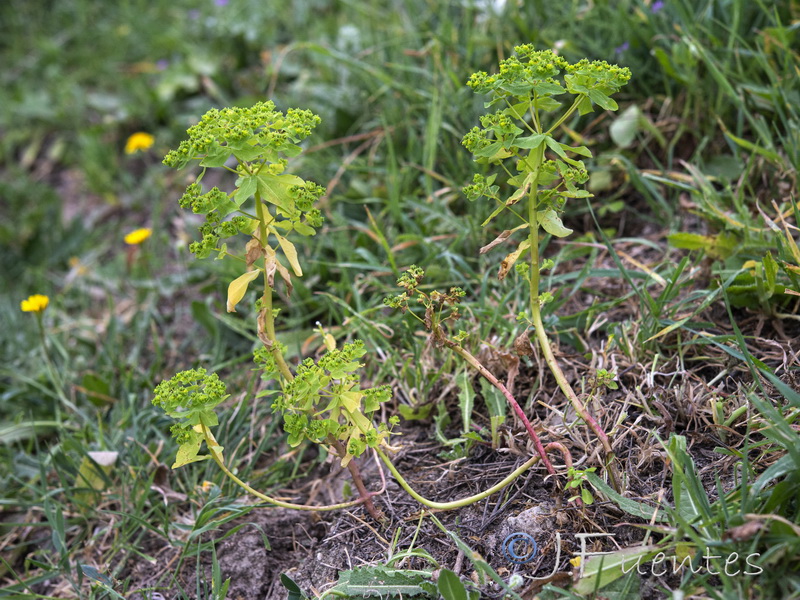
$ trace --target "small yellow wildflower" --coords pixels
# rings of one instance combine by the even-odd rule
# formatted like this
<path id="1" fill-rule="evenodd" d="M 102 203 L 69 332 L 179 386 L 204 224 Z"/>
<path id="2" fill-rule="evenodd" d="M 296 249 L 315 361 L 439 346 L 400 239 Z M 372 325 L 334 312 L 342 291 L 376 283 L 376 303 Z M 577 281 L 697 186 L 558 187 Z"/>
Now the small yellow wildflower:
<path id="1" fill-rule="evenodd" d="M 136 132 L 127 139 L 124 150 L 126 154 L 132 154 L 141 150 L 147 150 L 154 144 L 154 136 L 145 132 Z"/>
<path id="2" fill-rule="evenodd" d="M 152 229 L 148 228 L 140 228 L 129 233 L 125 235 L 124 240 L 126 244 L 133 245 L 137 245 L 142 243 L 152 235 Z"/>
<path id="3" fill-rule="evenodd" d="M 582 557 L 578 556 L 569 560 L 570 564 L 574 567 L 579 567 L 581 563 L 581 558 Z"/>
<path id="4" fill-rule="evenodd" d="M 49 303 L 49 297 L 41 294 L 30 295 L 26 300 L 21 301 L 20 307 L 23 312 L 30 312 L 41 313 L 46 309 Z"/>

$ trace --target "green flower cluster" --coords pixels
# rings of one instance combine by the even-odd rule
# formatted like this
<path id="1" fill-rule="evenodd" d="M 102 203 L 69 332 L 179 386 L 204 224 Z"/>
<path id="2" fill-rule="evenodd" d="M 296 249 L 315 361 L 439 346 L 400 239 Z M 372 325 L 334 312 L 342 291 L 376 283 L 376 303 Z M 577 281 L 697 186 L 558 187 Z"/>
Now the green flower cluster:
<path id="1" fill-rule="evenodd" d="M 404 313 L 408 308 L 408 301 L 416 296 L 417 302 L 425 308 L 424 317 L 414 316 L 424 324 L 427 330 L 431 331 L 431 341 L 437 346 L 441 346 L 448 341 L 443 325 L 449 321 L 454 321 L 460 318 L 460 314 L 458 305 L 466 293 L 461 287 L 452 287 L 446 292 L 433 291 L 428 294 L 419 288 L 419 284 L 424 276 L 424 271 L 415 265 L 411 265 L 398 279 L 397 284 L 406 290 L 402 294 L 384 299 L 384 304 L 392 308 L 401 309 Z M 459 334 L 456 338 L 456 342 L 459 343 L 468 336 Z"/>
<path id="2" fill-rule="evenodd" d="M 554 79 L 561 71 L 570 67 L 567 61 L 550 50 L 536 51 L 531 44 L 515 46 L 515 51 L 518 56 L 513 56 L 500 62 L 499 67 L 499 74 L 488 75 L 484 72 L 473 73 L 467 84 L 477 93 L 503 92 L 519 95 L 527 92 L 536 91 L 541 94 L 546 90 L 551 90 L 550 93 L 562 93 L 563 89 Z"/>
<path id="3" fill-rule="evenodd" d="M 184 167 L 191 159 L 214 157 L 216 164 L 206 166 L 220 166 L 232 154 L 241 160 L 248 161 L 266 152 L 272 162 L 278 161 L 278 152 L 293 157 L 301 151 L 296 144 L 308 136 L 321 119 L 309 110 L 290 109 L 284 114 L 276 110 L 273 101 L 255 103 L 252 107 L 238 107 L 209 110 L 197 124 L 187 130 L 190 139 L 181 142 L 177 150 L 169 151 L 164 160 L 165 165 L 176 168 Z"/>
<path id="4" fill-rule="evenodd" d="M 295 377 L 286 387 L 283 393 L 273 403 L 272 410 L 280 410 L 284 416 L 284 430 L 289 434 L 288 443 L 294 447 L 304 439 L 324 443 L 331 436 L 346 443 L 348 455 L 359 456 L 369 447 L 376 447 L 390 434 L 390 427 L 383 423 L 376 427 L 368 416 L 377 411 L 381 404 L 391 398 L 391 387 L 383 386 L 362 390 L 359 386 L 359 378 L 355 371 L 362 366 L 358 361 L 366 352 L 362 341 L 355 341 L 337 349 L 329 350 L 318 362 L 308 357 L 297 367 Z"/>
<path id="5" fill-rule="evenodd" d="M 161 408 L 168 416 L 185 421 L 182 425 L 189 426 L 203 424 L 210 427 L 219 424 L 213 411 L 215 407 L 228 398 L 225 384 L 219 378 L 217 374 L 208 374 L 204 368 L 181 371 L 168 380 L 162 381 L 155 389 L 152 404 Z M 186 427 L 179 430 L 185 432 Z"/>
<path id="6" fill-rule="evenodd" d="M 272 349 L 264 346 L 259 346 L 253 353 L 253 360 L 259 366 L 262 371 L 262 379 L 266 381 L 272 380 L 276 380 L 280 378 L 280 373 L 276 362 L 275 353 Z M 287 346 L 277 341 L 280 355 L 286 354 Z"/>
<path id="7" fill-rule="evenodd" d="M 201 239 L 190 244 L 189 249 L 199 258 L 205 258 L 218 248 L 220 238 L 234 236 L 241 232 L 251 233 L 256 223 L 251 219 L 241 215 L 234 216 L 228 221 L 223 221 L 224 217 L 237 210 L 236 204 L 232 202 L 228 194 L 216 187 L 203 194 L 201 184 L 192 182 L 178 202 L 182 208 L 189 208 L 196 214 L 206 214 L 206 220 L 199 228 Z"/>
<path id="8" fill-rule="evenodd" d="M 630 80 L 631 74 L 628 68 L 610 64 L 605 61 L 591 61 L 583 59 L 573 65 L 550 50 L 536 51 L 531 43 L 515 47 L 516 55 L 500 62 L 499 73 L 490 75 L 485 72 L 478 72 L 471 75 L 467 83 L 476 93 L 493 93 L 493 99 L 488 104 L 500 102 L 510 97 L 521 100 L 530 95 L 529 101 L 537 99 L 538 108 L 542 110 L 553 110 L 561 104 L 550 97 L 566 93 L 585 94 L 590 104 L 581 108 L 581 114 L 591 111 L 591 102 L 605 109 L 616 110 L 616 104 L 607 97 L 616 92 Z M 480 141 L 471 138 L 470 144 L 480 148 Z M 521 116 L 527 110 L 527 106 L 520 106 L 521 111 L 516 115 Z M 468 134 L 475 138 L 474 130 Z"/>
<path id="9" fill-rule="evenodd" d="M 499 190 L 499 186 L 493 185 L 497 175 L 493 174 L 487 177 L 476 173 L 473 177 L 473 183 L 464 187 L 462 190 L 465 195 L 470 201 L 474 201 L 481 197 L 485 196 L 491 198 L 496 198 Z"/>
<path id="10" fill-rule="evenodd" d="M 404 313 L 408 306 L 408 300 L 416 294 L 418 285 L 424 276 L 424 270 L 416 265 L 411 265 L 400 277 L 397 282 L 398 286 L 404 288 L 406 291 L 399 295 L 385 298 L 383 303 L 388 307 L 402 310 Z"/>

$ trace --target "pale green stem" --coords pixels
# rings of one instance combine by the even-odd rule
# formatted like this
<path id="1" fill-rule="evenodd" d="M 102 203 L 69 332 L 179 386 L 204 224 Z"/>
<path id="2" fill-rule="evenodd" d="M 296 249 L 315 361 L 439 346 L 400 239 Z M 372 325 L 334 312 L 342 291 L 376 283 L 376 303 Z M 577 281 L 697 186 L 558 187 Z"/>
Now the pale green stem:
<path id="1" fill-rule="evenodd" d="M 286 362 L 280 349 L 275 330 L 272 297 L 272 289 L 265 274 L 264 281 L 264 292 L 262 298 L 262 308 L 265 312 L 265 332 L 267 337 L 272 343 L 271 350 L 277 365 L 278 369 L 283 377 L 288 382 L 292 381 L 293 376 Z M 255 198 L 256 209 L 258 220 L 259 234 L 262 247 L 266 247 L 268 240 L 267 226 L 264 207 L 260 194 L 256 193 Z"/>
<path id="2" fill-rule="evenodd" d="M 534 151 L 533 166 L 535 174 L 531 187 L 528 204 L 530 259 L 529 283 L 530 287 L 530 307 L 535 333 L 544 357 L 559 387 L 571 403 L 576 412 L 587 424 L 599 439 L 607 455 L 612 455 L 613 451 L 606 434 L 596 421 L 589 413 L 568 382 L 554 355 L 542 321 L 540 306 L 539 287 L 540 272 L 539 257 L 539 227 L 537 209 L 537 200 L 539 171 L 543 158 L 544 149 L 543 145 Z"/>
<path id="3" fill-rule="evenodd" d="M 565 121 L 573 114 L 578 107 L 579 103 L 585 95 L 582 94 L 578 95 L 572 105 L 552 127 L 544 133 L 548 135 L 554 131 Z"/>
<path id="4" fill-rule="evenodd" d="M 369 497 L 362 497 L 356 500 L 338 504 L 321 506 L 305 505 L 286 502 L 281 501 L 266 495 L 256 490 L 240 479 L 229 470 L 224 463 L 220 454 L 212 448 L 218 445 L 214 437 L 209 428 L 203 425 L 203 432 L 211 457 L 219 467 L 229 478 L 246 491 L 256 497 L 266 502 L 279 507 L 298 510 L 313 511 L 332 511 L 351 507 L 365 502 Z"/>
<path id="5" fill-rule="evenodd" d="M 271 350 L 276 362 L 279 372 L 287 384 L 292 381 L 294 377 L 282 354 L 276 335 L 273 308 L 273 298 L 272 289 L 265 274 L 264 281 L 264 292 L 262 298 L 262 308 L 265 314 L 265 333 L 267 338 L 271 343 Z M 371 495 L 367 490 L 357 465 L 352 459 L 347 465 L 360 496 L 359 502 L 363 502 L 371 516 L 377 520 L 381 520 L 382 515 L 372 502 Z M 258 218 L 259 233 L 262 246 L 266 246 L 268 242 L 268 235 L 265 211 L 260 194 L 255 195 L 256 210 Z M 346 450 L 338 440 L 332 437 L 329 441 L 335 448 L 340 458 L 344 459 L 346 455 Z M 339 508 L 344 505 L 335 505 Z"/>
<path id="6" fill-rule="evenodd" d="M 417 501 L 430 508 L 441 510 L 454 510 L 480 501 L 506 487 L 532 466 L 540 460 L 539 456 L 533 456 L 496 485 L 478 494 L 459 500 L 448 502 L 437 502 L 426 499 L 414 490 L 406 481 L 398 471 L 391 461 L 381 449 L 377 449 L 377 453 L 386 465 L 402 488 Z"/>

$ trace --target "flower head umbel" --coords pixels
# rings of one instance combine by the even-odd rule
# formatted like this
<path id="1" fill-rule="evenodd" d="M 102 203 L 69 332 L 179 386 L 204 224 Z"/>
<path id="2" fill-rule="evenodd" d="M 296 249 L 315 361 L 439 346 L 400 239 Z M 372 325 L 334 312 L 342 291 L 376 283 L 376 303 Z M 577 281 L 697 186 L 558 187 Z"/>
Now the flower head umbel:
<path id="1" fill-rule="evenodd" d="M 143 151 L 149 149 L 154 144 L 154 136 L 145 132 L 136 132 L 127 139 L 124 150 L 126 154 L 133 154 L 139 151 Z"/>
<path id="2" fill-rule="evenodd" d="M 126 244 L 131 245 L 138 245 L 148 239 L 152 234 L 152 229 L 148 228 L 141 228 L 133 231 L 124 236 L 124 240 Z"/>
<path id="3" fill-rule="evenodd" d="M 47 307 L 49 303 L 49 297 L 41 294 L 30 295 L 26 300 L 21 301 L 20 307 L 23 312 L 27 312 L 42 313 Z"/>

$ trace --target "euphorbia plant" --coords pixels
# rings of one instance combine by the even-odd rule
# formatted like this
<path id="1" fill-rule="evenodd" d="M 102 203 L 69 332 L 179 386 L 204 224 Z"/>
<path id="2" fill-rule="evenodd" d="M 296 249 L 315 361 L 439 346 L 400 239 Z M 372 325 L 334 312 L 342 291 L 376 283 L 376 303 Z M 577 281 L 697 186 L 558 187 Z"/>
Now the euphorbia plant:
<path id="1" fill-rule="evenodd" d="M 470 201 L 485 197 L 495 202 L 495 209 L 484 222 L 485 226 L 504 211 L 512 212 L 520 224 L 504 232 L 481 252 L 487 251 L 522 231 L 524 236 L 515 249 L 501 261 L 498 276 L 502 281 L 513 268 L 528 281 L 530 302 L 529 314 L 522 313 L 519 318 L 533 328 L 544 358 L 558 385 L 578 414 L 594 432 L 610 459 L 613 455 L 610 440 L 572 388 L 556 360 L 542 320 L 541 306 L 553 296 L 548 292 L 540 292 L 540 272 L 552 264 L 540 261 L 539 245 L 541 229 L 556 237 L 567 237 L 573 231 L 563 225 L 560 216 L 568 199 L 590 197 L 591 193 L 579 187 L 589 179 L 584 163 L 578 157 L 592 157 L 587 146 L 566 144 L 559 141 L 560 127 L 575 113 L 586 114 L 596 109 L 617 110 L 617 103 L 610 97 L 629 81 L 631 75 L 629 69 L 599 61 L 582 60 L 574 64 L 548 50 L 537 52 L 531 44 L 515 47 L 516 55 L 501 61 L 498 73 L 477 72 L 470 77 L 468 84 L 475 92 L 490 95 L 485 107 L 498 107 L 497 111 L 480 117 L 482 128 L 474 127 L 463 139 L 464 146 L 474 155 L 476 162 L 498 167 L 506 177 L 505 186 L 500 188 L 496 173 L 486 176 L 476 173 L 472 184 L 463 189 Z M 521 262 L 527 254 L 529 261 Z"/>
<path id="2" fill-rule="evenodd" d="M 461 344 L 462 336 L 450 337 L 443 327 L 442 307 L 455 304 L 463 293 L 455 289 L 445 294 L 420 294 L 417 285 L 422 272 L 414 272 L 405 279 L 407 292 L 418 296 L 426 307 L 425 320 L 435 342 L 456 352 L 503 392 L 527 428 L 539 452 L 499 483 L 469 498 L 440 503 L 424 499 L 407 484 L 384 452 L 393 420 L 375 425 L 372 419 L 391 394 L 387 386 L 363 389 L 356 373 L 366 349 L 357 341 L 337 349 L 332 337 L 322 332 L 327 352 L 318 360 L 306 359 L 293 370 L 284 358 L 285 348 L 277 338 L 273 302 L 276 273 L 291 292 L 292 278 L 303 274 L 293 238 L 314 235 L 323 218 L 313 204 L 325 193 L 323 187 L 286 172 L 288 159 L 301 153 L 300 143 L 320 120 L 308 110 L 276 111 L 273 102 L 261 102 L 250 108 L 211 109 L 188 133 L 190 137 L 164 159 L 166 165 L 181 169 L 195 160 L 203 170 L 181 198 L 180 205 L 206 217 L 200 228 L 201 238 L 189 247 L 200 259 L 213 255 L 242 263 L 242 274 L 228 286 L 227 311 L 235 312 L 252 282 L 261 279 L 263 287 L 255 306 L 258 337 L 263 345 L 253 353 L 264 379 L 278 387 L 260 394 L 273 396 L 272 409 L 282 412 L 290 446 L 306 440 L 329 446 L 351 472 L 360 500 L 323 507 L 287 503 L 257 492 L 226 467 L 222 448 L 210 430 L 219 423 L 214 409 L 228 397 L 224 382 L 200 369 L 187 370 L 158 385 L 153 402 L 178 421 L 171 430 L 180 447 L 174 467 L 210 458 L 238 484 L 261 499 L 280 506 L 309 510 L 331 510 L 363 502 L 374 518 L 380 518 L 353 459 L 372 447 L 410 495 L 426 505 L 437 509 L 454 509 L 476 502 L 505 487 L 541 458 L 552 473 L 546 451 L 561 451 L 568 467 L 572 464 L 567 450 L 555 441 L 543 447 L 512 395 Z M 546 296 L 539 293 L 539 227 L 558 237 L 570 234 L 558 217 L 566 199 L 590 195 L 576 186 L 588 178 L 583 163 L 567 154 L 590 156 L 588 149 L 559 143 L 553 135 L 573 112 L 590 112 L 594 104 L 615 110 L 616 104 L 609 98 L 630 76 L 628 70 L 586 60 L 573 65 L 549 51 L 535 52 L 529 45 L 516 48 L 519 56 L 502 62 L 500 75 L 474 74 L 469 83 L 475 90 L 493 94 L 488 106 L 502 102 L 499 112 L 481 118 L 484 129 L 474 128 L 463 140 L 479 161 L 499 165 L 508 175 L 508 184 L 518 189 L 502 201 L 494 178 L 478 175 L 466 191 L 471 200 L 483 195 L 499 203 L 485 224 L 506 209 L 516 214 L 523 224 L 502 234 L 493 246 L 525 228 L 529 235 L 501 264 L 501 279 L 514 267 L 529 280 L 531 298 L 530 317 L 523 316 L 534 327 L 546 360 L 562 389 L 611 455 L 609 440 L 572 390 L 554 358 L 542 322 L 540 307 Z M 230 193 L 214 187 L 204 192 L 201 181 L 207 168 L 221 168 L 236 176 Z M 545 130 L 541 119 L 561 106 L 555 97 L 568 93 L 575 95 L 573 103 Z M 243 236 L 250 238 L 238 248 L 220 240 Z M 529 266 L 516 262 L 530 252 Z M 518 203 L 528 207 L 522 214 L 515 209 Z M 405 307 L 409 294 L 395 305 Z M 200 454 L 204 443 L 210 454 Z M 564 70 L 563 83 L 555 80 Z M 546 148 L 555 156 L 547 159 Z"/>
<path id="3" fill-rule="evenodd" d="M 235 312 L 252 282 L 261 279 L 263 289 L 256 303 L 258 337 L 264 345 L 254 352 L 255 363 L 263 370 L 263 379 L 275 382 L 280 389 L 264 393 L 275 396 L 272 407 L 282 413 L 290 445 L 296 446 L 304 439 L 331 446 L 343 465 L 349 468 L 360 495 L 360 500 L 326 507 L 298 505 L 279 501 L 257 492 L 233 475 L 224 463 L 222 449 L 210 429 L 219 423 L 214 408 L 226 399 L 225 386 L 215 374 L 208 376 L 202 368 L 183 372 L 157 386 L 153 402 L 179 421 L 171 430 L 180 446 L 174 467 L 211 457 L 229 477 L 262 499 L 282 506 L 313 510 L 336 509 L 363 501 L 373 517 L 380 517 L 352 459 L 384 442 L 389 432 L 389 424 L 374 425 L 371 417 L 390 394 L 387 387 L 362 389 L 355 372 L 365 351 L 359 341 L 337 349 L 331 336 L 324 336 L 327 353 L 317 362 L 307 359 L 293 372 L 284 357 L 285 348 L 276 337 L 273 292 L 277 273 L 291 292 L 293 277 L 303 276 L 297 250 L 290 236 L 313 236 L 323 220 L 314 203 L 326 192 L 321 186 L 286 172 L 288 159 L 302 152 L 299 144 L 319 122 L 319 117 L 307 110 L 289 109 L 285 114 L 276 110 L 273 102 L 261 102 L 250 108 L 228 108 L 206 112 L 198 124 L 188 130 L 189 137 L 163 159 L 166 165 L 181 169 L 195 160 L 203 170 L 180 199 L 180 205 L 206 217 L 200 228 L 201 239 L 190 244 L 190 249 L 199 259 L 213 255 L 240 263 L 243 273 L 228 286 L 227 311 Z M 207 168 L 222 168 L 236 177 L 230 193 L 214 187 L 204 193 L 201 182 Z M 248 236 L 249 240 L 238 247 L 221 239 Z M 205 443 L 210 454 L 200 455 L 201 444 Z"/>

